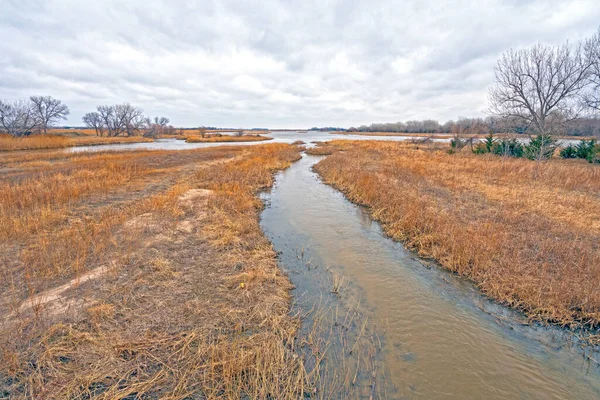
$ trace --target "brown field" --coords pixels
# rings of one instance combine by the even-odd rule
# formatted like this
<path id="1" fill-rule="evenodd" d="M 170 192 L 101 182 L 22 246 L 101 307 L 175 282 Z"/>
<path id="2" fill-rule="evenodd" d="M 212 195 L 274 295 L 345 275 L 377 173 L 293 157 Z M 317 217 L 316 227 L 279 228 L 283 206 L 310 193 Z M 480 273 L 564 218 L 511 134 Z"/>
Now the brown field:
<path id="1" fill-rule="evenodd" d="M 328 147 L 331 152 L 342 149 L 316 165 L 315 169 L 325 181 L 342 191 L 353 201 L 368 206 L 373 217 L 381 222 L 386 233 L 418 252 L 420 256 L 437 260 L 443 267 L 473 280 L 485 294 L 501 302 L 526 312 L 531 319 L 575 327 L 599 327 L 600 321 L 600 168 L 591 164 L 554 160 L 540 164 L 528 160 L 464 154 L 450 155 L 439 148 L 392 142 L 347 142 L 339 141 Z"/>
<path id="2" fill-rule="evenodd" d="M 183 151 L 142 151 L 114 153 L 8 152 L 0 154 L 0 289 L 0 396 L 13 399 L 156 398 L 299 398 L 312 391 L 313 372 L 306 370 L 297 352 L 295 337 L 298 320 L 289 316 L 289 281 L 278 269 L 273 249 L 259 228 L 258 219 L 262 205 L 256 192 L 273 184 L 272 174 L 299 158 L 298 147 L 278 144 L 254 146 L 224 147 Z"/>
<path id="3" fill-rule="evenodd" d="M 250 142 L 271 140 L 274 139 L 270 137 L 251 135 L 236 136 L 230 135 L 225 135 L 221 136 L 209 136 L 205 137 L 197 136 L 186 136 L 186 142 L 191 143 L 207 143 L 230 142 Z"/>
<path id="4" fill-rule="evenodd" d="M 0 134 L 0 151 L 30 150 L 43 149 L 51 149 L 81 146 L 87 146 L 107 144 L 140 143 L 138 142 L 150 142 L 153 140 L 139 136 L 131 137 L 109 137 L 87 136 L 77 136 L 73 137 L 53 134 L 43 135 L 33 135 L 21 138 L 17 138 L 4 134 Z"/>

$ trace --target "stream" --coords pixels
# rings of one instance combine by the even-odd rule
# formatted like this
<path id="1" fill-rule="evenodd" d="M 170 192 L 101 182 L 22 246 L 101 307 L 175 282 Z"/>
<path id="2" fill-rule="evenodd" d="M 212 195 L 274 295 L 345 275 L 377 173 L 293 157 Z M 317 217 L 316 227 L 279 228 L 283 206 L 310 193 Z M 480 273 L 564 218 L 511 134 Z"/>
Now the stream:
<path id="1" fill-rule="evenodd" d="M 598 360 L 599 355 L 582 348 L 563 329 L 528 325 L 524 316 L 488 300 L 469 282 L 434 265 L 426 267 L 415 255 L 385 236 L 378 224 L 371 219 L 366 210 L 349 202 L 341 193 L 322 183 L 311 167 L 323 157 L 304 155 L 302 159 L 277 175 L 273 189 L 262 195 L 266 206 L 262 214 L 261 227 L 278 252 L 280 264 L 295 286 L 293 312 L 302 317 L 301 335 L 311 336 L 308 342 L 319 343 L 326 349 L 322 359 L 313 357 L 313 367 L 321 365 L 321 388 L 350 386 L 331 397 L 430 399 L 600 399 L 600 368 L 591 358 Z M 321 390 L 319 398 L 328 396 Z"/>

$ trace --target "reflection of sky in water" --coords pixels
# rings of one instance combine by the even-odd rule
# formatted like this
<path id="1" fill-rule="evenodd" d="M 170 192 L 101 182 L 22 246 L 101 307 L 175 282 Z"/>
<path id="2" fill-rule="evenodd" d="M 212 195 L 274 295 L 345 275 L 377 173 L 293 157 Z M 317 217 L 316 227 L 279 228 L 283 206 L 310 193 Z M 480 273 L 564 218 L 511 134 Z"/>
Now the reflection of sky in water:
<path id="1" fill-rule="evenodd" d="M 226 146 L 253 145 L 269 143 L 292 143 L 299 140 L 303 141 L 309 146 L 314 142 L 320 142 L 332 140 L 384 140 L 401 141 L 414 139 L 410 137 L 392 136 L 370 136 L 352 135 L 330 134 L 326 132 L 311 132 L 273 132 L 263 136 L 273 137 L 274 140 L 253 142 L 192 143 L 187 143 L 183 140 L 173 139 L 158 139 L 153 142 L 143 143 L 116 144 L 92 146 L 81 146 L 68 149 L 68 151 L 76 152 L 81 151 L 127 150 L 145 149 L 152 150 L 182 150 L 220 146 Z M 435 139 L 435 141 L 448 141 L 448 139 Z"/>
<path id="2" fill-rule="evenodd" d="M 253 142 L 191 143 L 187 143 L 183 140 L 171 139 L 158 139 L 153 142 L 143 143 L 115 144 L 91 146 L 80 146 L 67 149 L 66 151 L 76 152 L 87 151 L 126 150 L 135 150 L 139 149 L 154 150 L 184 150 L 209 147 L 224 146 L 255 145 L 269 143 L 292 143 L 300 140 L 305 142 L 308 147 L 314 145 L 310 142 L 320 142 L 334 140 L 374 140 L 397 141 L 403 141 L 415 139 L 423 139 L 423 137 L 397 136 L 375 136 L 332 134 L 325 132 L 316 131 L 300 132 L 289 132 L 275 131 L 263 136 L 273 137 L 274 140 Z M 449 142 L 451 139 L 433 139 L 434 142 Z M 566 140 L 562 140 L 564 144 L 575 143 L 578 141 Z M 225 134 L 231 134 L 231 132 L 225 132 Z"/>

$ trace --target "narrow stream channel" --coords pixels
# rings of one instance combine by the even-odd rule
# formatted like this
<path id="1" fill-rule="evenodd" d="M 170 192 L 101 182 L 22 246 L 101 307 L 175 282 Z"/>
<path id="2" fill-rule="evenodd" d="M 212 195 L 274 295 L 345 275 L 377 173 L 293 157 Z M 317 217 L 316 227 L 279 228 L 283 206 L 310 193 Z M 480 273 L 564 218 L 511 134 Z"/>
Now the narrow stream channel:
<path id="1" fill-rule="evenodd" d="M 470 283 L 435 266 L 426 268 L 399 244 L 384 236 L 378 224 L 373 222 L 366 211 L 346 200 L 341 193 L 322 183 L 311 167 L 322 158 L 307 155 L 278 175 L 273 189 L 264 196 L 266 207 L 262 215 L 261 226 L 278 252 L 281 265 L 295 286 L 295 311 L 303 312 L 325 304 L 337 320 L 348 320 L 337 316 L 344 310 L 360 309 L 363 318 L 379 326 L 378 349 L 372 364 L 381 366 L 360 373 L 366 387 L 358 392 L 360 397 L 439 399 L 596 399 L 600 398 L 600 369 L 561 329 L 527 326 L 521 316 L 484 298 Z M 332 370 L 338 369 L 357 352 L 339 349 L 338 359 L 324 358 Z M 328 352 L 333 354 L 341 342 L 336 331 L 332 331 Z M 367 336 L 359 323 L 353 322 L 354 336 Z M 349 347 L 358 341 L 351 338 Z"/>

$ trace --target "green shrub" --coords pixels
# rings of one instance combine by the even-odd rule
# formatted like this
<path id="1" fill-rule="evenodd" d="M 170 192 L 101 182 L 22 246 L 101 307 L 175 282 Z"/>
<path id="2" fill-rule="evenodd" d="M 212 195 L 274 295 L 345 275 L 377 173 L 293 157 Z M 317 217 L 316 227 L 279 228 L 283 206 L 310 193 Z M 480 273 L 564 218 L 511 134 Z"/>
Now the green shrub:
<path id="1" fill-rule="evenodd" d="M 493 144 L 491 151 L 494 154 L 498 155 L 515 157 L 519 158 L 524 156 L 524 148 L 521 142 L 516 139 L 512 138 L 513 139 L 505 139 L 497 141 Z"/>
<path id="2" fill-rule="evenodd" d="M 564 148 L 560 151 L 560 155 L 562 158 L 571 159 L 577 158 L 586 160 L 591 163 L 600 163 L 600 147 L 596 144 L 594 139 L 588 140 L 582 140 L 575 146 L 571 145 L 571 144 Z"/>
<path id="3" fill-rule="evenodd" d="M 582 140 L 577 146 L 577 154 L 578 158 L 586 159 L 587 161 L 592 162 L 597 152 L 596 148 L 596 144 L 594 139 L 588 140 L 590 141 Z"/>
<path id="4" fill-rule="evenodd" d="M 576 147 L 570 144 L 566 147 L 562 149 L 561 148 L 560 155 L 561 158 L 570 159 L 578 158 L 578 156 Z"/>
<path id="5" fill-rule="evenodd" d="M 542 160 L 551 158 L 556 148 L 556 140 L 550 135 L 539 135 L 534 138 L 530 140 L 528 144 L 524 146 L 524 154 L 526 158 L 533 160 Z"/>
<path id="6" fill-rule="evenodd" d="M 483 142 L 479 142 L 473 149 L 473 153 L 478 154 L 482 154 L 491 153 L 496 141 L 493 136 L 493 133 L 490 133 L 485 139 Z"/>

